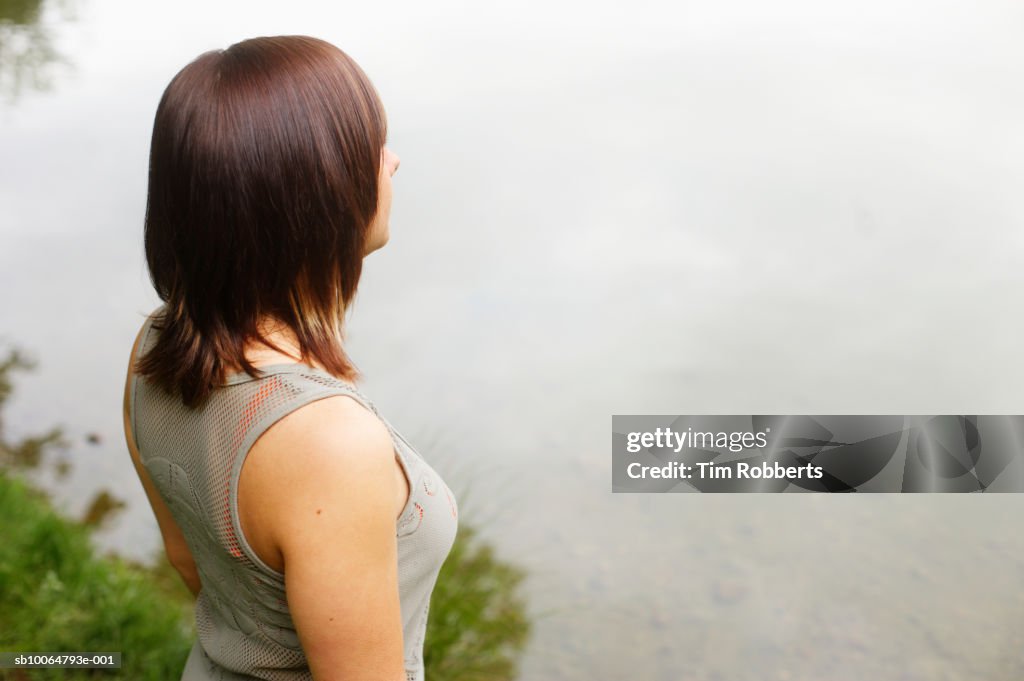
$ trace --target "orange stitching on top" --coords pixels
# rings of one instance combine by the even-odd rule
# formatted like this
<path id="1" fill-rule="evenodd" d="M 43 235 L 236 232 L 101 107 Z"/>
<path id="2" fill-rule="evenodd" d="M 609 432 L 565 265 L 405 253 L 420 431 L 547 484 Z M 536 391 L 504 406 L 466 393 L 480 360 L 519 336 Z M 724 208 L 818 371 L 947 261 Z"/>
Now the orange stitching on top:
<path id="1" fill-rule="evenodd" d="M 446 489 L 446 495 L 448 499 L 452 514 L 453 518 L 457 518 L 457 513 L 456 506 L 447 488 Z"/>
<path id="2" fill-rule="evenodd" d="M 281 386 L 281 379 L 277 376 L 271 376 L 270 380 L 260 386 L 256 394 L 252 397 L 243 410 L 241 416 L 231 440 L 231 451 L 236 452 L 241 445 L 261 404 Z M 223 498 L 224 502 L 224 515 L 229 553 L 236 558 L 242 558 L 243 554 L 232 524 L 230 516 L 230 482 L 231 468 L 225 472 L 227 478 L 224 482 Z"/>

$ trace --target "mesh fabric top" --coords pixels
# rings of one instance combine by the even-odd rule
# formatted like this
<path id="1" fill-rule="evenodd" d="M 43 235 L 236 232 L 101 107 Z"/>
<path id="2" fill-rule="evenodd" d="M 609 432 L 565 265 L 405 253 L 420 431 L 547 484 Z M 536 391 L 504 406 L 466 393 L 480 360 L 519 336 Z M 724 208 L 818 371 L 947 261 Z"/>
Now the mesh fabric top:
<path id="1" fill-rule="evenodd" d="M 184 535 L 196 563 L 202 587 L 196 603 L 197 640 L 186 665 L 182 681 L 257 679 L 272 681 L 312 680 L 287 606 L 283 576 L 257 557 L 241 532 L 237 504 L 237 485 L 245 456 L 256 439 L 275 422 L 301 406 L 334 395 L 349 395 L 378 416 L 390 431 L 397 458 L 410 484 L 409 500 L 397 520 L 398 574 L 407 681 L 424 681 L 422 653 L 431 592 L 455 538 L 458 512 L 455 497 L 437 473 L 353 385 L 305 364 L 280 364 L 262 368 L 263 376 L 257 379 L 242 373 L 230 375 L 201 408 L 191 409 L 147 380 L 134 377 L 130 397 L 130 426 L 143 463 Z M 150 327 L 156 312 L 146 321 L 138 352 L 140 356 L 153 344 L 159 331 Z"/>

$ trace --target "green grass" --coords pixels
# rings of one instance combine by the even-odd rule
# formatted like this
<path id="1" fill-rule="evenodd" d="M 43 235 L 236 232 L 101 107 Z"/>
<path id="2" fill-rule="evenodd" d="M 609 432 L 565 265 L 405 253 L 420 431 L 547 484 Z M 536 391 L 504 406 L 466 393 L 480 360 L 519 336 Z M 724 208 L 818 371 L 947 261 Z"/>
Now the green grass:
<path id="1" fill-rule="evenodd" d="M 55 514 L 45 497 L 12 474 L 0 472 L 0 516 L 3 520 L 4 536 L 0 544 L 0 651 L 98 651 L 123 653 L 121 671 L 37 669 L 19 678 L 44 679 L 71 679 L 128 678 L 142 681 L 179 679 L 192 639 L 191 609 L 186 601 L 168 594 L 145 569 L 118 560 L 96 557 L 90 544 L 88 528 Z M 7 670 L 1 678 L 18 679 L 16 672 Z"/>
<path id="2" fill-rule="evenodd" d="M 440 573 L 432 596 L 424 647 L 424 661 L 427 677 L 432 681 L 510 681 L 516 678 L 518 655 L 527 641 L 531 627 L 526 617 L 524 604 L 518 594 L 518 588 L 525 575 L 520 569 L 498 560 L 489 544 L 477 541 L 472 527 L 460 525 L 459 532 L 451 552 Z"/>

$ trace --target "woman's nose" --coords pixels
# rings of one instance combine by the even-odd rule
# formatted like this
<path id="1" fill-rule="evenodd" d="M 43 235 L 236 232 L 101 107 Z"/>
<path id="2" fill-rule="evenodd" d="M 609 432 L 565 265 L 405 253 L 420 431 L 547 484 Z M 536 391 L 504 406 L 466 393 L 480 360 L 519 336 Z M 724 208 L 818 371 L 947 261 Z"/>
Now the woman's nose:
<path id="1" fill-rule="evenodd" d="M 398 170 L 400 163 L 400 159 L 397 155 L 392 152 L 391 154 L 392 158 L 392 165 L 391 174 L 393 175 Z"/>

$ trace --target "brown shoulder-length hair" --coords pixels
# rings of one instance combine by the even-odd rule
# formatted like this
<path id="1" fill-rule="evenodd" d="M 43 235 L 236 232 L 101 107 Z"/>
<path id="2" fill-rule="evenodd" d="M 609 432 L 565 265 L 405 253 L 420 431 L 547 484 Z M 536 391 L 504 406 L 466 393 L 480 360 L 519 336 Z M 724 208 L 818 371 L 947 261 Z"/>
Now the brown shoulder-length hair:
<path id="1" fill-rule="evenodd" d="M 303 361 L 314 358 L 334 376 L 354 381 L 359 375 L 341 346 L 344 318 L 359 283 L 367 233 L 377 210 L 381 156 L 387 135 L 386 115 L 377 92 L 360 67 L 340 49 L 324 41 L 304 36 L 259 37 L 201 55 L 175 75 L 163 94 L 156 113 L 151 146 L 145 228 L 145 253 L 152 283 L 165 305 L 153 323 L 159 339 L 135 365 L 136 373 L 179 395 L 188 407 L 198 406 L 224 378 L 229 367 L 239 367 L 251 376 L 260 375 L 243 353 L 250 338 L 276 348 L 257 326 L 262 317 L 281 321 L 296 334 Z"/>

